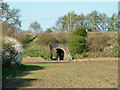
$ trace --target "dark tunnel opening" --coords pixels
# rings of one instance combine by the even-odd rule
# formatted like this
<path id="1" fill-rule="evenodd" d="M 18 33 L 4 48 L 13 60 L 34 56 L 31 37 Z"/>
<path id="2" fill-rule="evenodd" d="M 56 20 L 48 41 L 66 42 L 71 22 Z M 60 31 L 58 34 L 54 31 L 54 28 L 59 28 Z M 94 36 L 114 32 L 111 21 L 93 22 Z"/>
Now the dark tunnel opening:
<path id="1" fill-rule="evenodd" d="M 57 51 L 57 60 L 64 60 L 64 51 L 61 49 L 56 49 Z"/>

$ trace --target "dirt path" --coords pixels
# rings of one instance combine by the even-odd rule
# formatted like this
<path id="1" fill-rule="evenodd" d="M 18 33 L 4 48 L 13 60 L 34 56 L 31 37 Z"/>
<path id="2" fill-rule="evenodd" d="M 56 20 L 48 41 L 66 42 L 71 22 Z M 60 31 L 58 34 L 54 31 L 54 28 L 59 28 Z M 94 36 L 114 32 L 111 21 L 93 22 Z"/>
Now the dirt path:
<path id="1" fill-rule="evenodd" d="M 45 64 L 41 63 L 35 64 L 31 64 L 29 63 L 25 65 L 30 65 L 37 66 L 37 69 L 35 70 L 22 72 L 22 73 L 12 78 L 6 83 L 5 87 L 8 88 L 44 88 L 117 88 L 118 80 L 118 66 L 117 68 L 118 62 L 75 62 L 71 63 L 57 63 Z M 44 68 L 42 70 L 38 68 L 40 67 L 39 66 Z"/>
<path id="2" fill-rule="evenodd" d="M 110 61 L 118 61 L 119 58 L 116 58 L 112 57 L 114 58 L 110 57 L 111 58 L 108 57 L 106 58 L 90 58 L 80 59 L 72 60 L 75 61 L 107 61 L 105 60 Z"/>

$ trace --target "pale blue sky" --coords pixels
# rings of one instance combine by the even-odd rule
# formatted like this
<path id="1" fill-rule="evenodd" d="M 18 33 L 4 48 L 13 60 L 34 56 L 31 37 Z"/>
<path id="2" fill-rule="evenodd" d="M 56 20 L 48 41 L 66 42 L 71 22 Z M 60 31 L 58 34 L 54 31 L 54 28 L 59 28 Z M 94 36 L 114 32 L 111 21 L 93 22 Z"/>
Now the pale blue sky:
<path id="1" fill-rule="evenodd" d="M 82 13 L 86 15 L 87 14 L 94 10 L 96 10 L 101 13 L 105 13 L 109 16 L 110 16 L 114 13 L 117 13 L 118 11 L 118 2 L 8 2 L 8 3 L 12 9 L 13 8 L 19 9 L 21 10 L 20 15 L 21 15 L 22 27 L 23 30 L 27 30 L 29 26 L 30 23 L 34 21 L 38 21 L 41 25 L 44 31 L 47 28 L 51 27 L 56 24 L 54 23 L 57 21 L 58 17 L 64 16 L 66 14 L 70 11 L 75 11 L 75 13 L 79 15 L 80 14 Z"/>

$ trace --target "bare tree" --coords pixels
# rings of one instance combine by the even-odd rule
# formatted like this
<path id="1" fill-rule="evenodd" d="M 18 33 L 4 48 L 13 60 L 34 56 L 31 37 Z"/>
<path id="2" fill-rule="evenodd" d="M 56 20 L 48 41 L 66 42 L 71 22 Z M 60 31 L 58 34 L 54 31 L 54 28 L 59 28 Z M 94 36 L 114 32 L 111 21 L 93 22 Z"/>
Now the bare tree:
<path id="1" fill-rule="evenodd" d="M 0 3 L 1 10 L 0 11 L 0 21 L 2 21 L 2 28 L 3 32 L 13 34 L 14 32 L 18 32 L 19 31 L 21 26 L 21 22 L 19 18 L 20 18 L 20 13 L 19 15 L 20 10 L 16 9 L 10 9 L 9 5 L 1 0 Z"/>
<path id="2" fill-rule="evenodd" d="M 42 31 L 42 29 L 40 24 L 36 21 L 34 22 L 33 22 L 29 25 L 29 29 L 34 32 L 37 33 L 43 32 Z"/>

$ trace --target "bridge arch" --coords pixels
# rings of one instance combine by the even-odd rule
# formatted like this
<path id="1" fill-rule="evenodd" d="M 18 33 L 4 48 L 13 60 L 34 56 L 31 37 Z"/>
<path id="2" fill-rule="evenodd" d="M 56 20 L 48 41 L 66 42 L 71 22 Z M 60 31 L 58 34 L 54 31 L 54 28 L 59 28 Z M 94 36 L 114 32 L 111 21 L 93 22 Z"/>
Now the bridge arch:
<path id="1" fill-rule="evenodd" d="M 57 55 L 57 59 L 61 60 L 65 60 L 72 59 L 72 58 L 69 52 L 67 44 L 63 43 L 62 44 L 58 43 L 54 44 L 50 44 L 50 49 L 51 55 L 51 59 L 53 59 L 53 51 L 57 50 L 56 51 Z"/>

